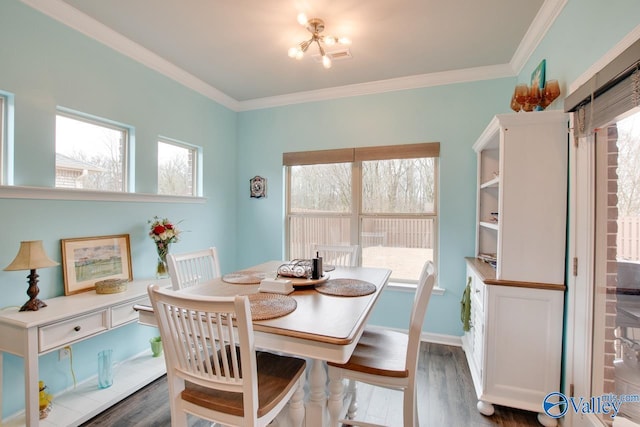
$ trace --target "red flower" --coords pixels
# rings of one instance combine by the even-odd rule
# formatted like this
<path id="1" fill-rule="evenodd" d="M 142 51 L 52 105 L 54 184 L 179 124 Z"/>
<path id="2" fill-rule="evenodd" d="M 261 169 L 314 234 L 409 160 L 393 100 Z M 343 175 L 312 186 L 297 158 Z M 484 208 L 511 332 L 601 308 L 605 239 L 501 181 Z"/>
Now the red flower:
<path id="1" fill-rule="evenodd" d="M 170 223 L 166 223 L 165 222 L 164 227 L 169 230 L 173 229 L 173 225 Z"/>
<path id="2" fill-rule="evenodd" d="M 159 235 L 165 232 L 165 226 L 161 225 L 158 225 L 154 227 L 153 232 L 154 234 Z"/>

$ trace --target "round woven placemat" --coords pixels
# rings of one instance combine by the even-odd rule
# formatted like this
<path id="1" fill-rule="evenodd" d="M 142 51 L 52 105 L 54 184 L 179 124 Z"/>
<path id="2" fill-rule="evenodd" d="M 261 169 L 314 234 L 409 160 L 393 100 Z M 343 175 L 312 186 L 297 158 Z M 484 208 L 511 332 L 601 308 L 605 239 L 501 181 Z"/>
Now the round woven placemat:
<path id="1" fill-rule="evenodd" d="M 283 316 L 290 313 L 296 309 L 297 303 L 295 299 L 286 295 L 267 293 L 248 294 L 252 319 L 254 321 L 271 319 Z"/>
<path id="2" fill-rule="evenodd" d="M 229 283 L 238 284 L 258 284 L 266 277 L 267 273 L 258 271 L 246 270 L 242 271 L 239 271 L 232 273 L 227 274 L 222 277 L 222 280 Z"/>
<path id="3" fill-rule="evenodd" d="M 331 279 L 324 283 L 325 284 L 316 285 L 315 289 L 319 292 L 325 294 L 337 296 L 354 297 L 368 295 L 373 293 L 377 290 L 374 284 L 364 281 L 356 279 Z"/>

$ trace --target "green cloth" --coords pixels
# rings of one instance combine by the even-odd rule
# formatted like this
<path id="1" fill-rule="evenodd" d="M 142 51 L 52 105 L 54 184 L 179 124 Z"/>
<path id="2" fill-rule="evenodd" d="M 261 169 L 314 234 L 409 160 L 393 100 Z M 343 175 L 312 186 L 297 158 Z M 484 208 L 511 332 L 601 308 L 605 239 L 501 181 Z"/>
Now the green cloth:
<path id="1" fill-rule="evenodd" d="M 463 324 L 463 329 L 465 332 L 470 330 L 471 305 L 471 277 L 469 277 L 467 283 L 466 287 L 463 293 L 463 296 L 461 302 L 461 320 Z"/>

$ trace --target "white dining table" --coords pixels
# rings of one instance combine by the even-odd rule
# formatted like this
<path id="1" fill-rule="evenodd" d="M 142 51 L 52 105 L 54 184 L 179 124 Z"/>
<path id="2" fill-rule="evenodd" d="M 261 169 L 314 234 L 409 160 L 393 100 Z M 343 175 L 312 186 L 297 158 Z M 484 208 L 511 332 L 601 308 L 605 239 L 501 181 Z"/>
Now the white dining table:
<path id="1" fill-rule="evenodd" d="M 363 331 L 364 327 L 390 276 L 391 270 L 383 268 L 357 267 L 336 267 L 334 271 L 324 272 L 328 279 L 355 279 L 371 283 L 376 287 L 375 292 L 364 296 L 336 296 L 324 294 L 316 291 L 314 286 L 297 286 L 294 292 L 288 295 L 295 299 L 297 305 L 294 311 L 283 316 L 267 320 L 258 320 L 253 322 L 256 347 L 262 350 L 274 351 L 304 358 L 309 361 L 307 377 L 309 394 L 304 401 L 304 411 L 301 415 L 307 427 L 328 425 L 327 402 L 328 398 L 326 362 L 345 363 L 350 357 Z M 214 280 L 178 291 L 191 295 L 228 296 L 258 292 L 259 284 L 232 284 L 219 278 Z M 244 269 L 267 273 L 267 277 L 275 278 L 278 266 L 284 261 L 271 261 Z M 139 323 L 156 326 L 153 310 L 139 310 Z M 293 397 L 289 407 L 299 408 L 303 405 L 298 400 L 305 398 L 301 386 L 300 393 Z M 335 401 L 341 398 L 342 388 L 332 387 L 332 393 L 339 393 L 340 397 L 336 396 L 328 396 Z"/>

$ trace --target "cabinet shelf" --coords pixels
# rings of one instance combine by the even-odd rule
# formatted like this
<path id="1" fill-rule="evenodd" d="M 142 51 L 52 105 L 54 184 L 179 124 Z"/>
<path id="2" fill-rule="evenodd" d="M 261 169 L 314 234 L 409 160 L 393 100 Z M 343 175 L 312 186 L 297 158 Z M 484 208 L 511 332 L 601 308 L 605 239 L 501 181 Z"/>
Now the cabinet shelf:
<path id="1" fill-rule="evenodd" d="M 496 223 L 492 222 L 480 221 L 479 224 L 482 227 L 489 229 L 498 231 L 499 227 L 499 225 L 496 221 Z"/>
<path id="2" fill-rule="evenodd" d="M 480 185 L 480 189 L 491 188 L 495 188 L 499 187 L 500 178 L 499 177 L 495 177 L 495 178 L 483 183 Z"/>

